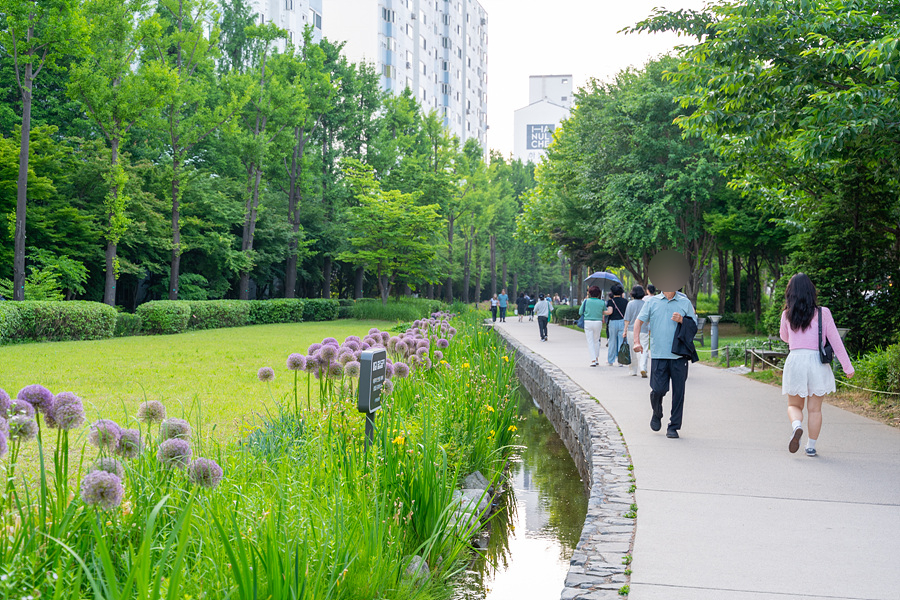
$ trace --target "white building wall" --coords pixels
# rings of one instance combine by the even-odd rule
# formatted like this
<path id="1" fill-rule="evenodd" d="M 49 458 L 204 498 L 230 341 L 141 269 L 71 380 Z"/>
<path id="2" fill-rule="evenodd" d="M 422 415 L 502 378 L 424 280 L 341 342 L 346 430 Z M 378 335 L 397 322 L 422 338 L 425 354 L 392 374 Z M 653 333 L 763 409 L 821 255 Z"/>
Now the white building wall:
<path id="1" fill-rule="evenodd" d="M 299 46 L 302 42 L 304 28 L 308 25 L 313 25 L 313 41 L 318 43 L 322 38 L 322 27 L 323 23 L 322 6 L 323 0 L 252 0 L 256 11 L 260 15 L 260 19 L 267 23 L 274 23 L 288 32 L 288 41 Z M 279 49 L 284 50 L 286 43 L 279 43 Z"/>
<path id="2" fill-rule="evenodd" d="M 527 162 L 539 163 L 546 154 L 546 150 L 552 141 L 555 130 L 559 127 L 561 122 L 569 116 L 570 112 L 568 108 L 553 103 L 546 99 L 542 99 L 514 112 L 514 158 Z"/>
<path id="3" fill-rule="evenodd" d="M 571 109 L 573 101 L 573 78 L 571 74 L 565 75 L 546 75 L 530 76 L 529 81 L 529 105 L 545 99 L 555 104 Z"/>
<path id="4" fill-rule="evenodd" d="M 447 128 L 463 141 L 474 137 L 485 149 L 487 142 L 487 14 L 476 0 L 324 0 L 324 36 L 334 41 L 346 41 L 345 52 L 351 61 L 371 61 L 381 75 L 381 87 L 397 95 L 409 87 L 426 111 L 436 110 Z"/>

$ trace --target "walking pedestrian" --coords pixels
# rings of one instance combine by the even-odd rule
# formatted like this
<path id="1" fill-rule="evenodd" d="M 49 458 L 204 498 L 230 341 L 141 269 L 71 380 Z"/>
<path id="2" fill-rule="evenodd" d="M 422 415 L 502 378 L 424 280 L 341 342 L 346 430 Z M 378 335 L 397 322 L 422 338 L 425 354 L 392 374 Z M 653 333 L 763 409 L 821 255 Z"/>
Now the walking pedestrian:
<path id="1" fill-rule="evenodd" d="M 675 291 L 668 291 L 664 289 L 661 294 L 645 301 L 633 327 L 633 336 L 637 341 L 633 348 L 636 353 L 643 352 L 643 346 L 640 340 L 640 332 L 644 323 L 649 323 L 650 332 L 651 366 L 650 376 L 652 417 L 649 425 L 653 431 L 660 431 L 663 414 L 662 401 L 668 392 L 670 383 L 672 390 L 672 402 L 670 419 L 666 434 L 668 438 L 679 438 L 678 432 L 682 426 L 685 385 L 688 373 L 688 357 L 673 353 L 673 344 L 680 324 L 688 319 L 693 319 L 693 330 L 696 331 L 696 312 L 688 297 L 683 293 Z"/>
<path id="2" fill-rule="evenodd" d="M 534 297 L 529 296 L 525 295 L 528 301 L 527 310 L 529 318 L 529 322 L 534 320 L 534 311 L 536 302 Z"/>
<path id="3" fill-rule="evenodd" d="M 615 283 L 612 287 L 610 292 L 612 296 L 607 302 L 607 307 L 604 313 L 607 317 L 608 321 L 607 336 L 608 342 L 608 347 L 607 356 L 608 366 L 612 366 L 617 359 L 620 346 L 624 342 L 623 337 L 624 329 L 623 325 L 625 312 L 627 308 L 628 301 L 623 297 L 624 289 L 621 284 Z"/>
<path id="4" fill-rule="evenodd" d="M 631 298 L 626 309 L 624 319 L 624 329 L 627 343 L 631 353 L 630 371 L 632 376 L 637 376 L 639 371 L 642 378 L 647 378 L 647 347 L 649 343 L 649 327 L 647 323 L 642 324 L 638 340 L 645 350 L 639 353 L 634 351 L 635 341 L 632 327 L 644 304 L 645 291 L 641 285 L 634 285 L 631 291 Z"/>
<path id="5" fill-rule="evenodd" d="M 492 316 L 492 322 L 496 322 L 498 310 L 499 302 L 497 295 L 498 294 L 494 294 L 490 300 L 490 309 Z"/>
<path id="6" fill-rule="evenodd" d="M 539 301 L 535 304 L 533 313 L 537 316 L 541 340 L 546 342 L 548 339 L 548 322 L 552 309 L 552 305 L 548 299 L 542 294 L 540 294 Z"/>
<path id="7" fill-rule="evenodd" d="M 519 292 L 516 302 L 518 318 L 519 322 L 522 322 L 526 312 L 528 304 L 528 301 L 524 292 Z"/>
<path id="8" fill-rule="evenodd" d="M 601 299 L 602 293 L 599 287 L 595 286 L 591 286 L 588 290 L 588 297 L 584 300 L 579 309 L 579 315 L 584 317 L 584 330 L 587 342 L 591 367 L 597 367 L 599 364 L 599 357 L 601 345 L 601 338 L 603 326 L 603 318 L 606 307 L 606 303 Z"/>
<path id="9" fill-rule="evenodd" d="M 508 309 L 509 301 L 509 297 L 506 291 L 506 288 L 503 288 L 500 295 L 498 296 L 499 306 L 499 317 L 501 323 L 505 323 L 506 314 Z"/>
<path id="10" fill-rule="evenodd" d="M 780 338 L 789 344 L 789 354 L 785 362 L 783 374 L 782 393 L 788 396 L 788 414 L 793 429 L 788 448 L 791 453 L 797 452 L 803 432 L 802 424 L 804 403 L 806 407 L 809 428 L 805 452 L 807 456 L 816 457 L 816 445 L 822 426 L 822 415 L 821 408 L 824 396 L 836 391 L 835 379 L 830 362 L 823 363 L 820 354 L 829 342 L 846 376 L 851 379 L 855 372 L 829 309 L 818 305 L 816 287 L 805 273 L 797 273 L 790 279 L 785 292 L 785 305 L 781 317 Z"/>

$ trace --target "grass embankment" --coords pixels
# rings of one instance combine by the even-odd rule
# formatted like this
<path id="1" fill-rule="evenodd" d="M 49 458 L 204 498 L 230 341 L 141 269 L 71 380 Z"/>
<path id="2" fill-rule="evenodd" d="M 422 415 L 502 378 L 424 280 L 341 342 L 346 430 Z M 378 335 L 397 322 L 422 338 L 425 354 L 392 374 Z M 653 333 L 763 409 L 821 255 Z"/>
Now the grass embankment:
<path id="1" fill-rule="evenodd" d="M 54 392 L 73 391 L 84 400 L 88 421 L 101 417 L 124 422 L 144 399 L 162 401 L 167 407 L 171 416 L 183 417 L 196 424 L 198 417 L 204 426 L 214 427 L 218 438 L 233 432 L 244 418 L 253 418 L 253 413 L 273 408 L 271 397 L 256 377 L 259 367 L 269 366 L 282 371 L 287 356 L 294 352 L 305 354 L 309 345 L 328 336 L 343 338 L 349 335 L 363 336 L 372 327 L 389 328 L 384 321 L 339 320 L 333 322 L 266 325 L 200 331 L 166 336 L 140 336 L 91 341 L 40 343 L 0 347 L 0 387 L 13 396 L 25 385 L 39 383 Z M 278 376 L 271 385 L 272 395 L 279 399 L 292 392 L 293 379 Z M 305 385 L 301 391 L 305 398 Z"/>

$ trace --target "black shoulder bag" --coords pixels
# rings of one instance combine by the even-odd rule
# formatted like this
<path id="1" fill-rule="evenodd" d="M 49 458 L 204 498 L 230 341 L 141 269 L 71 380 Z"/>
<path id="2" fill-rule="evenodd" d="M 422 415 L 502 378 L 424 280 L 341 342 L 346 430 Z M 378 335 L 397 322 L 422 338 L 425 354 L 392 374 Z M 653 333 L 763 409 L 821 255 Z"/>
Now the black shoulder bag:
<path id="1" fill-rule="evenodd" d="M 818 314 L 818 344 L 820 360 L 822 364 L 832 364 L 834 357 L 834 351 L 830 341 L 826 340 L 823 347 L 822 318 L 822 310 L 819 306 L 817 310 Z"/>

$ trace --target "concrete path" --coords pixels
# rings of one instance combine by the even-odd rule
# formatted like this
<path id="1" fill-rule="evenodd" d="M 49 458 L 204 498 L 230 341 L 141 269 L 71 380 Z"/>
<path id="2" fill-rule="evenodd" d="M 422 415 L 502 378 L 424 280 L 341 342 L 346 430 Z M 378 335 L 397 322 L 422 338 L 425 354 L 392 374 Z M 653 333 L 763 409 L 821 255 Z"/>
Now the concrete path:
<path id="1" fill-rule="evenodd" d="M 695 364 L 690 369 L 680 440 L 664 437 L 671 397 L 664 399 L 665 416 L 661 433 L 650 430 L 649 380 L 629 376 L 628 369 L 606 366 L 604 353 L 600 367 L 590 368 L 584 334 L 551 324 L 548 343 L 540 342 L 536 321 L 519 323 L 515 317 L 499 326 L 559 367 L 606 408 L 621 427 L 634 464 L 638 513 L 629 600 L 734 600 L 835 599 L 900 600 L 900 431 L 828 405 L 823 408 L 824 426 L 817 445 L 818 458 L 787 452 L 790 428 L 781 389 L 711 367 Z"/>

